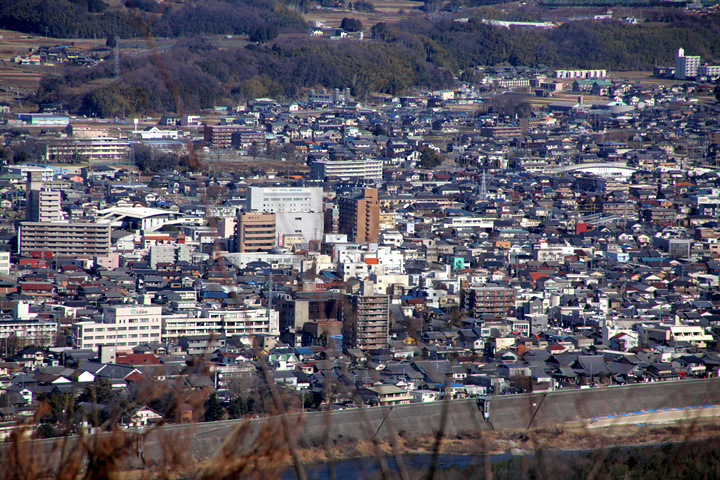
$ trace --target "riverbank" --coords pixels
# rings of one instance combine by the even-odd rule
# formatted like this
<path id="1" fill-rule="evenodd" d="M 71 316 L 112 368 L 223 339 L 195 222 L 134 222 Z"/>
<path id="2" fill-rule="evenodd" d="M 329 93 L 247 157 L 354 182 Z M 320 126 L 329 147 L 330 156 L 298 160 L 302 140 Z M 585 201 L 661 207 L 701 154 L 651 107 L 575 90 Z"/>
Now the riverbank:
<path id="1" fill-rule="evenodd" d="M 329 465 L 345 469 L 357 479 L 373 478 L 380 467 L 390 472 L 409 470 L 420 471 L 434 464 L 432 460 L 436 447 L 439 460 L 436 464 L 445 468 L 489 468 L 499 461 L 532 460 L 544 457 L 586 456 L 594 457 L 614 447 L 627 448 L 659 447 L 670 445 L 720 443 L 720 418 L 701 418 L 660 425 L 621 425 L 588 429 L 586 422 L 574 422 L 543 429 L 493 431 L 477 429 L 462 433 L 441 436 L 439 443 L 436 435 L 413 435 L 403 431 L 383 437 L 372 438 L 372 434 L 357 435 L 353 438 L 338 436 L 323 443 L 305 444 L 300 440 L 291 453 L 280 422 L 268 423 L 255 440 L 248 443 L 247 426 L 234 430 L 208 460 L 198 461 L 188 455 L 180 437 L 169 443 L 163 442 L 166 453 L 162 461 L 146 463 L 123 471 L 118 477 L 130 480 L 145 478 L 232 478 L 235 473 L 254 475 L 260 478 L 294 478 L 294 457 L 308 473 L 308 478 L 331 478 Z M 290 438 L 297 438 L 302 426 L 291 426 Z M 404 458 L 416 459 L 415 466 L 405 464 Z M 333 478 L 346 478 L 338 475 Z"/>
<path id="2" fill-rule="evenodd" d="M 528 455 L 543 451 L 561 451 L 594 450 L 599 448 L 655 445 L 689 440 L 720 437 L 720 419 L 703 419 L 676 423 L 671 425 L 622 425 L 588 430 L 582 421 L 549 429 L 536 429 L 521 431 L 478 431 L 452 436 L 442 437 L 438 453 L 446 455 L 466 455 L 478 457 L 485 455 Z M 297 453 L 303 464 L 316 464 L 348 459 L 411 454 L 430 454 L 435 450 L 436 436 L 432 435 L 415 436 L 402 433 L 397 436 L 373 441 L 353 441 L 340 439 L 334 440 L 324 447 L 300 448 Z"/>
<path id="3" fill-rule="evenodd" d="M 641 450 L 649 447 L 656 449 L 662 446 L 681 446 L 689 442 L 695 444 L 705 440 L 709 443 L 720 441 L 720 422 L 717 418 L 682 422 L 671 425 L 626 425 L 588 430 L 584 424 L 565 425 L 552 429 L 539 429 L 524 431 L 481 432 L 442 439 L 435 465 L 440 470 L 489 469 L 498 462 L 504 462 L 509 465 L 521 458 L 533 459 L 582 456 L 592 459 L 611 449 Z M 401 470 L 414 473 L 427 471 L 433 463 L 433 454 L 436 438 L 432 436 L 415 436 L 401 435 L 392 440 L 339 444 L 335 442 L 327 449 L 301 449 L 298 453 L 310 478 L 321 480 L 332 478 L 355 479 L 376 478 L 384 468 L 394 478 Z M 282 478 L 288 480 L 296 478 L 292 468 L 288 469 Z"/>

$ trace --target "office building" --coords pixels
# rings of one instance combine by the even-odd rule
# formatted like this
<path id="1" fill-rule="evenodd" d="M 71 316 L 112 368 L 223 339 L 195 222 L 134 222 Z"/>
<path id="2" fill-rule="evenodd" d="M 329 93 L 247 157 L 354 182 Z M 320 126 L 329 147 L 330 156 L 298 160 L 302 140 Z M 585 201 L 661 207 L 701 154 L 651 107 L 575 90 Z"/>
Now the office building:
<path id="1" fill-rule="evenodd" d="M 0 252 L 0 274 L 6 275 L 10 275 L 11 263 L 11 256 L 10 252 Z"/>
<path id="2" fill-rule="evenodd" d="M 90 162 L 96 164 L 128 163 L 130 159 L 130 142 L 126 139 L 103 137 L 101 138 L 71 138 L 51 139 L 40 142 L 41 146 L 45 148 L 44 161 L 50 163 L 67 163 Z"/>
<path id="3" fill-rule="evenodd" d="M 703 65 L 698 67 L 697 75 L 703 77 L 713 78 L 720 77 L 720 65 Z"/>
<path id="4" fill-rule="evenodd" d="M 320 180 L 327 179 L 348 179 L 359 178 L 369 180 L 382 180 L 382 161 L 378 160 L 364 159 L 358 160 L 347 160 L 337 161 L 323 160 L 314 162 L 310 165 L 312 178 Z"/>
<path id="5" fill-rule="evenodd" d="M 322 187 L 249 187 L 247 197 L 247 211 L 269 213 L 318 211 L 322 212 L 323 206 Z"/>
<path id="6" fill-rule="evenodd" d="M 193 253 L 196 249 L 194 245 L 178 244 L 172 244 L 168 245 L 157 245 L 150 247 L 149 256 L 149 261 L 151 269 L 156 269 L 159 264 L 169 264 L 174 265 L 180 262 L 191 262 Z"/>
<path id="7" fill-rule="evenodd" d="M 345 88 L 343 92 L 336 88 L 332 92 L 328 92 L 325 90 L 321 93 L 312 90 L 308 96 L 308 103 L 313 109 L 324 108 L 340 104 L 349 103 L 351 100 L 350 88 Z"/>
<path id="8" fill-rule="evenodd" d="M 555 70 L 554 73 L 555 78 L 570 79 L 581 78 L 579 79 L 599 78 L 603 78 L 607 77 L 607 70 L 601 70 Z"/>
<path id="9" fill-rule="evenodd" d="M 509 138 L 522 136 L 522 131 L 520 127 L 514 126 L 498 126 L 494 127 L 482 127 L 479 134 L 483 137 L 496 138 Z M 554 86 L 558 84 L 552 83 L 550 84 Z"/>
<path id="10" fill-rule="evenodd" d="M 106 307 L 101 322 L 85 321 L 72 323 L 72 341 L 75 348 L 91 349 L 96 350 L 100 345 L 115 347 L 118 352 L 126 352 L 141 343 L 161 342 L 162 314 L 162 307 L 156 306 L 134 305 L 132 306 L 112 306 Z"/>
<path id="11" fill-rule="evenodd" d="M 294 237 L 301 236 L 304 243 L 321 239 L 324 231 L 323 194 L 321 187 L 249 187 L 246 206 L 246 212 L 271 213 L 275 215 L 275 226 L 277 246 L 285 246 L 285 237 Z"/>
<path id="12" fill-rule="evenodd" d="M 246 212 L 239 215 L 238 220 L 236 238 L 237 251 L 242 253 L 268 251 L 275 247 L 276 243 L 276 217 L 274 213 L 264 213 Z"/>
<path id="13" fill-rule="evenodd" d="M 346 348 L 374 349 L 381 348 L 386 348 L 389 342 L 390 320 L 390 299 L 388 295 L 375 295 L 372 282 L 362 282 L 359 294 L 346 295 L 346 304 L 343 308 L 343 343 Z"/>
<path id="14" fill-rule="evenodd" d="M 694 78 L 698 75 L 698 69 L 700 65 L 700 56 L 685 56 L 684 49 L 680 48 L 675 58 L 675 79 L 682 80 Z"/>
<path id="15" fill-rule="evenodd" d="M 358 194 L 339 198 L 338 203 L 339 212 L 338 231 L 342 234 L 347 234 L 350 239 L 355 242 L 378 242 L 380 209 L 377 189 L 371 188 L 365 188 Z"/>
<path id="16" fill-rule="evenodd" d="M 496 219 L 492 218 L 480 217 L 456 216 L 447 217 L 442 220 L 442 228 L 458 230 L 469 230 L 480 229 L 489 231 L 494 227 L 494 223 Z"/>
<path id="17" fill-rule="evenodd" d="M 226 310 L 204 308 L 182 313 L 163 316 L 163 322 L 162 337 L 164 342 L 175 342 L 181 337 L 204 335 L 228 336 L 241 335 L 279 335 L 279 311 L 263 308 L 250 308 Z"/>
<path id="18" fill-rule="evenodd" d="M 502 317 L 511 313 L 515 306 L 516 291 L 512 288 L 500 287 L 474 287 L 470 289 L 469 301 L 469 305 L 474 317 L 479 318 L 484 315 L 489 315 L 495 317 Z"/>
<path id="19" fill-rule="evenodd" d="M 41 256 L 63 255 L 83 257 L 98 255 L 107 255 L 110 251 L 110 226 L 106 224 L 59 222 L 21 222 L 18 242 L 20 255 Z"/>

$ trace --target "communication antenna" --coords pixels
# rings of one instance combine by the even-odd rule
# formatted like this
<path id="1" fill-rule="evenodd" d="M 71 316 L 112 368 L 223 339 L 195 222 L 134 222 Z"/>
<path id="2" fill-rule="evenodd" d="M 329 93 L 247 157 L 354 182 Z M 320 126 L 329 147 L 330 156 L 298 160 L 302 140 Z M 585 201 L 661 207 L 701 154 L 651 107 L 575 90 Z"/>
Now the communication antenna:
<path id="1" fill-rule="evenodd" d="M 482 179 L 481 188 L 481 196 L 482 200 L 487 200 L 488 195 L 487 194 L 486 175 L 486 171 L 487 170 L 483 169 Z"/>

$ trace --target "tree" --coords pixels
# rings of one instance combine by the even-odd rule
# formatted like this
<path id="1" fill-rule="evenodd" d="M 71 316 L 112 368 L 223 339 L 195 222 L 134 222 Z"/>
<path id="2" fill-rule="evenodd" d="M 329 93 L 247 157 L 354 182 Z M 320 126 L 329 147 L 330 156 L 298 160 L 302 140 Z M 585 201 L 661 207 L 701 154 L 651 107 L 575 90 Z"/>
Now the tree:
<path id="1" fill-rule="evenodd" d="M 117 393 L 113 388 L 109 380 L 99 377 L 94 380 L 92 384 L 88 385 L 78 399 L 81 402 L 87 402 L 99 404 L 107 404 L 115 400 Z"/>
<path id="2" fill-rule="evenodd" d="M 240 397 L 248 397 L 252 392 L 255 379 L 254 378 L 240 375 L 232 375 L 227 382 L 226 388 L 229 398 L 232 399 Z"/>
<path id="3" fill-rule="evenodd" d="M 358 0 L 352 4 L 352 2 L 347 5 L 352 10 L 368 12 L 375 12 L 374 4 L 363 0 Z"/>
<path id="4" fill-rule="evenodd" d="M 720 79 L 719 79 L 717 80 L 716 81 L 716 85 L 714 88 L 713 92 L 715 97 L 718 102 L 720 102 Z"/>
<path id="5" fill-rule="evenodd" d="M 434 150 L 430 148 L 425 148 L 422 152 L 419 159 L 420 166 L 423 168 L 434 168 L 442 164 L 442 157 Z"/>
<path id="6" fill-rule="evenodd" d="M 43 401 L 43 405 L 39 410 L 40 414 L 39 418 L 41 422 L 52 423 L 57 423 L 63 425 L 68 425 L 73 416 L 74 406 L 72 397 L 69 393 L 57 392 L 46 397 Z"/>
<path id="7" fill-rule="evenodd" d="M 246 414 L 250 412 L 249 403 L 242 397 L 237 397 L 230 401 L 227 410 L 228 414 L 230 418 L 235 419 L 240 418 Z"/>
<path id="8" fill-rule="evenodd" d="M 209 185 L 211 186 L 207 187 L 206 194 L 209 199 L 211 199 L 215 200 L 219 198 L 225 193 L 225 189 L 223 186 L 219 185 Z"/>
<path id="9" fill-rule="evenodd" d="M 278 30 L 276 26 L 272 25 L 266 25 L 255 28 L 250 34 L 248 39 L 252 42 L 261 43 L 265 43 L 273 40 L 277 38 L 278 34 Z"/>
<path id="10" fill-rule="evenodd" d="M 52 425 L 46 423 L 39 426 L 37 430 L 37 436 L 42 439 L 51 438 L 57 437 L 58 435 L 57 429 Z"/>
<path id="11" fill-rule="evenodd" d="M 154 173 L 169 169 L 176 169 L 185 162 L 175 152 L 167 152 L 157 151 L 148 145 L 134 145 L 132 154 L 135 164 L 141 171 Z"/>
<path id="12" fill-rule="evenodd" d="M 358 19 L 346 17 L 342 19 L 340 27 L 342 29 L 349 32 L 358 32 L 362 31 L 363 27 L 362 22 Z"/>
<path id="13" fill-rule="evenodd" d="M 117 39 L 115 35 L 111 34 L 107 36 L 106 43 L 106 47 L 111 48 L 111 49 L 116 47 L 117 45 Z"/>
<path id="14" fill-rule="evenodd" d="M 31 159 L 30 155 L 26 151 L 23 151 L 16 153 L 13 158 L 13 162 L 16 164 L 21 164 L 29 162 Z"/>
<path id="15" fill-rule="evenodd" d="M 463 311 L 456 307 L 452 307 L 449 317 L 449 323 L 453 325 L 459 325 L 460 322 L 465 316 Z"/>
<path id="16" fill-rule="evenodd" d="M 307 410 L 312 409 L 317 409 L 322 402 L 323 398 L 321 393 L 317 392 L 303 392 L 301 395 L 301 400 L 303 408 Z"/>
<path id="17" fill-rule="evenodd" d="M 269 158 L 277 159 L 278 157 L 279 151 L 275 143 L 271 142 L 267 144 L 266 151 L 266 156 Z"/>
<path id="18" fill-rule="evenodd" d="M 377 39 L 387 40 L 389 31 L 388 25 L 384 22 L 380 22 L 375 24 L 371 29 L 372 36 Z"/>
<path id="19" fill-rule="evenodd" d="M 294 155 L 296 150 L 295 146 L 291 143 L 286 143 L 282 146 L 281 150 L 283 154 L 286 158 L 290 158 Z"/>
<path id="20" fill-rule="evenodd" d="M 248 147 L 247 151 L 247 155 L 252 157 L 256 157 L 260 152 L 259 146 L 258 146 L 257 142 L 252 142 L 252 144 Z"/>
<path id="21" fill-rule="evenodd" d="M 226 412 L 218 398 L 216 393 L 212 393 L 205 403 L 205 410 L 204 421 L 209 422 L 222 420 Z"/>

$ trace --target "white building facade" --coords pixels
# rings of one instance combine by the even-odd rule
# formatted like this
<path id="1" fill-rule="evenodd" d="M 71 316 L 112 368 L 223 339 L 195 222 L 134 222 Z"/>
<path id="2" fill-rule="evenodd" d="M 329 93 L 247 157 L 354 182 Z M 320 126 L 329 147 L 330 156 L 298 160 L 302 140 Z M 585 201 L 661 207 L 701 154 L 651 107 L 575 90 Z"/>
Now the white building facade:
<path id="1" fill-rule="evenodd" d="M 690 78 L 695 78 L 698 74 L 698 69 L 700 66 L 700 56 L 686 56 L 683 48 L 680 48 L 677 53 L 675 59 L 675 79 L 684 80 Z"/>
<path id="2" fill-rule="evenodd" d="M 140 343 L 161 342 L 162 314 L 162 307 L 156 306 L 135 305 L 131 306 L 120 306 L 106 307 L 102 322 L 83 321 L 72 324 L 72 338 L 75 348 L 91 349 L 96 350 L 100 345 L 115 346 L 118 352 L 127 352 Z"/>
<path id="3" fill-rule="evenodd" d="M 323 192 L 321 187 L 249 187 L 246 208 L 246 212 L 274 213 L 276 220 L 276 245 L 283 247 L 285 237 L 302 236 L 304 242 L 321 240 L 324 232 Z"/>
<path id="4" fill-rule="evenodd" d="M 205 308 L 194 310 L 186 313 L 163 316 L 162 341 L 173 342 L 184 336 L 207 335 L 211 334 L 231 336 L 238 335 L 279 335 L 279 312 L 272 309 L 254 308 L 226 310 Z"/>

